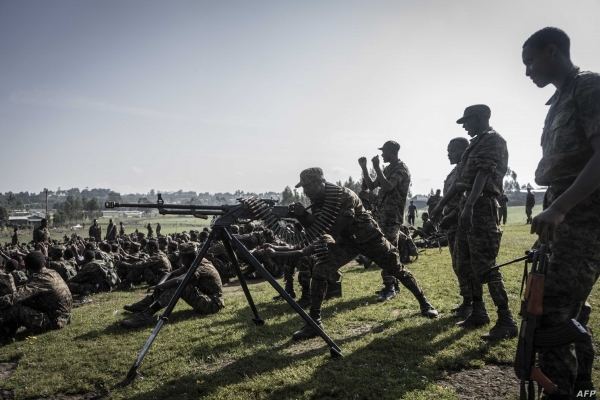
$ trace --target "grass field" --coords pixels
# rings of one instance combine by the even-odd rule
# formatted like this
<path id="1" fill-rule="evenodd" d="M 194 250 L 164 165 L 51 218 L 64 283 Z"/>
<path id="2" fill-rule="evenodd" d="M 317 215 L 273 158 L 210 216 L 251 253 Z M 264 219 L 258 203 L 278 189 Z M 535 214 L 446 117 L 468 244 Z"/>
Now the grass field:
<path id="1" fill-rule="evenodd" d="M 408 265 L 441 315 L 438 320 L 428 320 L 420 316 L 417 302 L 405 289 L 392 301 L 377 304 L 375 292 L 380 286 L 381 280 L 379 268 L 366 269 L 353 263 L 344 268 L 343 297 L 325 301 L 323 312 L 325 329 L 341 348 L 345 359 L 331 359 L 327 348 L 321 338 L 298 343 L 289 338 L 303 323 L 286 303 L 272 301 L 275 291 L 267 282 L 252 284 L 250 290 L 265 325 L 257 328 L 252 322 L 252 314 L 238 285 L 225 286 L 226 308 L 217 315 L 197 316 L 184 302 L 180 302 L 147 355 L 140 369 L 145 378 L 125 387 L 119 386 L 154 326 L 129 331 L 119 328 L 119 322 L 130 314 L 122 309 L 123 305 L 139 300 L 146 294 L 142 287 L 134 291 L 109 293 L 91 296 L 91 303 L 75 309 L 72 322 L 67 328 L 32 337 L 20 332 L 15 342 L 0 348 L 0 362 L 17 362 L 19 366 L 11 379 L 0 383 L 4 389 L 15 390 L 16 399 L 40 398 L 62 393 L 84 393 L 106 389 L 113 399 L 180 399 L 193 398 L 230 399 L 456 399 L 456 391 L 436 383 L 451 370 L 480 368 L 487 364 L 511 365 L 517 340 L 489 344 L 478 338 L 487 329 L 463 330 L 455 326 L 449 310 L 459 301 L 457 283 L 450 266 L 448 249 L 432 249 L 422 253 L 417 262 Z M 515 222 L 506 226 L 498 262 L 504 262 L 520 256 L 534 242 L 526 225 Z M 519 293 L 523 263 L 502 268 L 512 310 L 516 317 L 519 305 Z M 598 327 L 598 312 L 592 314 L 591 327 Z M 598 294 L 597 287 L 590 298 L 593 307 Z M 597 365 L 593 375 L 599 383 L 600 371 Z M 511 221 L 521 218 L 517 212 L 511 212 Z M 488 295 L 485 302 L 492 304 Z"/>

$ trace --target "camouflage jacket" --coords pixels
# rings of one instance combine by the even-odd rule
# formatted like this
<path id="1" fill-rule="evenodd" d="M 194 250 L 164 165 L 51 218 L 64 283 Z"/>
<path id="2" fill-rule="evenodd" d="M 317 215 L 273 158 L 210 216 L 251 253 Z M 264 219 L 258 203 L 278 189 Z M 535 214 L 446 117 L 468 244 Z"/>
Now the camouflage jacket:
<path id="1" fill-rule="evenodd" d="M 396 164 L 391 164 L 384 168 L 383 174 L 388 181 L 390 181 L 392 188 L 388 190 L 380 187 L 377 197 L 377 204 L 375 212 L 375 218 L 380 225 L 394 225 L 403 224 L 404 214 L 407 196 L 411 178 L 408 168 L 401 160 Z"/>
<path id="2" fill-rule="evenodd" d="M 456 185 L 458 193 L 462 193 L 471 190 L 476 177 L 479 171 L 485 172 L 488 176 L 483 191 L 494 197 L 496 197 L 503 193 L 503 180 L 507 170 L 509 157 L 506 142 L 491 126 L 490 128 L 470 140 L 470 144 L 463 154 L 458 169 Z"/>
<path id="3" fill-rule="evenodd" d="M 101 235 L 102 237 L 102 229 L 100 225 L 94 225 L 92 224 L 89 229 L 88 234 L 89 232 L 89 237 L 92 237 L 96 239 L 96 241 L 100 241 L 102 240 Z"/>
<path id="4" fill-rule="evenodd" d="M 527 193 L 526 202 L 526 207 L 528 208 L 532 208 L 534 207 L 536 202 L 535 195 L 532 193 Z"/>
<path id="5" fill-rule="evenodd" d="M 64 327 L 70 319 L 70 314 L 72 310 L 72 296 L 70 291 L 65 282 L 56 271 L 45 268 L 38 272 L 30 273 L 29 280 L 25 285 L 18 287 L 15 293 L 0 297 L 0 308 L 6 308 L 18 304 L 22 304 L 35 310 L 43 312 L 49 317 L 54 328 Z"/>
<path id="6" fill-rule="evenodd" d="M 70 279 L 69 282 L 81 284 L 90 283 L 96 283 L 107 282 L 112 288 L 118 282 L 118 278 L 114 269 L 105 262 L 101 260 L 93 260 L 83 266 L 79 273 Z"/>
<path id="7" fill-rule="evenodd" d="M 207 260 L 203 260 L 199 265 L 192 279 L 191 283 L 195 285 L 202 293 L 212 296 L 220 297 L 222 294 L 222 282 L 219 274 L 216 268 Z"/>
<path id="8" fill-rule="evenodd" d="M 116 240 L 117 236 L 117 228 L 115 224 L 113 223 L 112 223 L 107 226 L 107 231 L 105 239 L 108 241 L 112 241 Z"/>
<path id="9" fill-rule="evenodd" d="M 77 269 L 73 267 L 73 265 L 62 259 L 60 260 L 50 261 L 48 268 L 54 270 L 59 273 L 59 274 L 63 279 L 66 282 L 77 274 Z"/>
<path id="10" fill-rule="evenodd" d="M 508 196 L 504 193 L 498 197 L 497 200 L 501 208 L 506 208 L 507 206 L 507 202 L 509 201 Z"/>
<path id="11" fill-rule="evenodd" d="M 535 182 L 540 185 L 549 185 L 559 189 L 565 189 L 575 180 L 594 153 L 590 143 L 591 138 L 600 135 L 600 74 L 584 71 L 574 66 L 571 70 L 562 86 L 546 104 L 550 106 L 545 122 L 541 142 L 543 155 L 538 165 L 535 175 Z"/>
<path id="12" fill-rule="evenodd" d="M 155 274 L 159 275 L 163 272 L 171 272 L 171 264 L 169 260 L 166 255 L 161 251 L 156 252 L 156 253 L 144 260 L 136 262 L 130 265 L 129 268 L 137 269 L 142 270 L 148 268 L 154 272 Z"/>
<path id="13" fill-rule="evenodd" d="M 50 233 L 47 227 L 43 228 L 42 227 L 38 227 L 34 229 L 33 234 L 33 239 L 34 243 L 44 242 L 49 244 L 50 240 Z"/>
<path id="14" fill-rule="evenodd" d="M 460 164 L 459 162 L 452 170 L 448 175 L 444 182 L 443 191 L 443 195 L 445 196 L 449 190 L 455 180 L 457 176 L 457 173 L 459 169 Z M 454 196 L 448 203 L 444 208 L 443 213 L 444 216 L 448 216 L 452 214 L 457 212 L 460 200 L 460 196 Z"/>

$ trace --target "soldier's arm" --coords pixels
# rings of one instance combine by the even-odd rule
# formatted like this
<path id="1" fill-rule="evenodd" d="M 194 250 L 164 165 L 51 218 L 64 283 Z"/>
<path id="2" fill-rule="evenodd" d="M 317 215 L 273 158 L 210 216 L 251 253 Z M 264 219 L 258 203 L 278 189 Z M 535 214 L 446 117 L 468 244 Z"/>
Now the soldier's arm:
<path id="1" fill-rule="evenodd" d="M 5 295 L 0 298 L 0 309 L 10 307 L 30 298 L 33 298 L 41 294 L 46 293 L 51 291 L 51 289 L 42 288 L 34 285 L 26 284 L 18 287 L 15 293 Z"/>
<path id="2" fill-rule="evenodd" d="M 439 214 L 448 203 L 458 194 L 456 186 L 456 178 L 451 185 L 447 193 L 442 198 L 437 205 L 432 211 L 430 217 L 434 217 Z"/>
<path id="3" fill-rule="evenodd" d="M 591 137 L 591 145 L 595 153 L 587 163 L 573 184 L 546 209 L 533 219 L 530 232 L 539 235 L 541 242 L 544 244 L 554 239 L 554 235 L 557 227 L 564 219 L 565 214 L 580 202 L 600 187 L 600 134 Z"/>
<path id="4" fill-rule="evenodd" d="M 375 181 L 372 180 L 367 169 L 367 161 L 365 157 L 361 157 L 358 161 L 362 171 L 363 176 L 363 180 L 366 186 L 369 190 L 374 190 L 375 188 L 379 187 L 379 182 Z"/>

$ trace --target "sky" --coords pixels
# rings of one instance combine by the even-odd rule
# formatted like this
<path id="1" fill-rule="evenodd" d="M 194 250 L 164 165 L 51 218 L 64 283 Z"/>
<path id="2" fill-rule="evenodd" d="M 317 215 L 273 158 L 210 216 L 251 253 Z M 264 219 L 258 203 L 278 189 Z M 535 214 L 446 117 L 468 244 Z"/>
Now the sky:
<path id="1" fill-rule="evenodd" d="M 184 190 L 202 192 L 279 191 L 298 182 L 301 169 L 320 166 L 329 182 L 360 177 L 359 157 L 373 158 L 387 139 L 401 143 L 400 158 L 410 167 L 413 194 L 439 189 L 451 168 L 445 150 L 450 139 L 467 134 L 456 122 L 467 106 L 483 102 L 492 108 L 491 124 L 508 142 L 510 168 L 517 172 L 520 184 L 534 183 L 534 172 L 541 156 L 540 136 L 553 86 L 539 89 L 526 77 L 521 58 L 522 43 L 538 29 L 555 25 L 570 34 L 572 61 L 585 70 L 600 72 L 600 2 L 596 0 L 466 1 L 190 1 L 112 0 L 94 1 L 0 0 L 0 147 L 3 170 L 0 192 L 40 191 L 46 188 L 110 188 L 121 193 Z"/>

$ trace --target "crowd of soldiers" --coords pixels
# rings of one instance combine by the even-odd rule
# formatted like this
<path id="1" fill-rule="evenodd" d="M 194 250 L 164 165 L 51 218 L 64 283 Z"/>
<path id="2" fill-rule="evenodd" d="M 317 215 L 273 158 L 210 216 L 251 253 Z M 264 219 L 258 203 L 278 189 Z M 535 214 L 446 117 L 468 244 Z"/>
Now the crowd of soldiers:
<path id="1" fill-rule="evenodd" d="M 357 159 L 363 176 L 361 193 L 329 183 L 320 167 L 302 170 L 296 188 L 301 188 L 312 203 L 308 208 L 299 203 L 292 206 L 297 222 L 286 227 L 292 233 L 322 225 L 325 217 L 331 224 L 320 242 L 326 244 L 327 257 L 315 257 L 315 242 L 291 246 L 260 225 L 245 223 L 228 228 L 275 277 L 285 279 L 285 290 L 295 299 L 294 278 L 296 274 L 302 292 L 297 302 L 322 329 L 322 302 L 329 296 L 339 294 L 341 268 L 357 258 L 367 267 L 375 263 L 381 270 L 382 287 L 376 300 L 382 302 L 394 299 L 403 285 L 414 297 L 424 318 L 438 318 L 437 310 L 426 297 L 416 277 L 405 265 L 415 253 L 414 239 L 430 240 L 443 235 L 450 250 L 452 268 L 459 285 L 460 304 L 451 311 L 462 328 L 481 327 L 492 322 L 482 297 L 486 286 L 496 312 L 495 325 L 481 337 L 486 340 L 500 340 L 517 336 L 519 330 L 509 307 L 509 297 L 499 268 L 494 268 L 502 239 L 501 223 L 506 223 L 506 194 L 502 191 L 509 158 L 506 140 L 490 126 L 491 109 L 482 103 L 467 107 L 456 122 L 464 128 L 471 140 L 461 137 L 451 139 L 446 147 L 451 168 L 442 188 L 429 198 L 421 227 L 414 227 L 418 208 L 412 203 L 405 207 L 411 178 L 408 166 L 399 158 L 400 144 L 388 140 L 381 148 L 382 167 L 379 155 L 370 159 L 376 178 L 371 179 L 366 156 Z M 535 198 L 528 188 L 526 210 L 531 232 L 539 236 L 537 244 L 549 244 L 552 253 L 546 282 L 541 329 L 554 329 L 575 318 L 589 330 L 586 341 L 541 348 L 540 369 L 559 387 L 556 393 L 545 393 L 546 399 L 567 399 L 581 388 L 593 389 L 591 370 L 594 353 L 588 321 L 590 309 L 587 299 L 600 271 L 600 75 L 581 71 L 570 61 L 568 36 L 557 28 L 546 28 L 533 34 L 523 45 L 523 60 L 528 75 L 539 88 L 551 83 L 558 89 L 550 101 L 542 139 L 543 157 L 536 171 L 536 182 L 547 187 L 542 214 L 531 218 Z M 147 235 L 137 231 L 127 234 L 122 223 L 117 227 L 111 219 L 104 237 L 96 220 L 89 229 L 89 238 L 65 237 L 62 243 L 52 241 L 45 223 L 34 231 L 32 242 L 25 246 L 14 240 L 0 251 L 4 273 L 0 274 L 0 337 L 10 337 L 21 325 L 35 333 L 66 327 L 70 320 L 73 294 L 85 295 L 114 290 L 130 290 L 134 285 L 147 284 L 153 292 L 137 303 L 123 306 L 133 314 L 120 324 L 129 329 L 147 324 L 172 298 L 174 291 L 209 235 L 209 230 L 163 235 L 160 226 L 147 225 Z M 216 313 L 224 307 L 221 287 L 237 274 L 224 245 L 217 240 L 213 243 L 181 297 L 199 314 Z M 294 339 L 308 339 L 319 335 L 309 323 L 293 334 Z M 249 265 L 242 275 L 247 279 L 262 277 Z M 407 208 L 409 229 L 403 224 Z"/>

